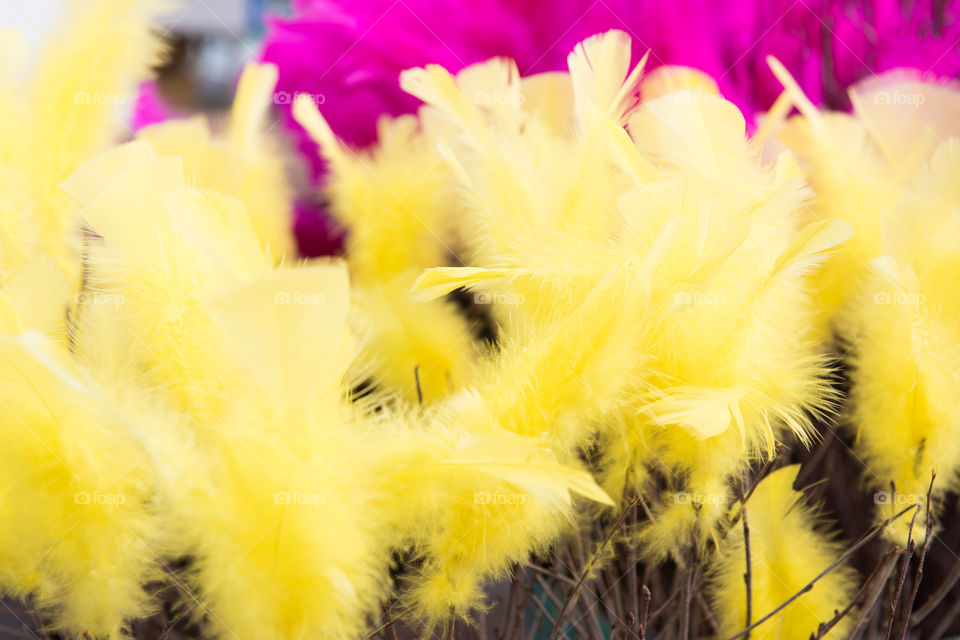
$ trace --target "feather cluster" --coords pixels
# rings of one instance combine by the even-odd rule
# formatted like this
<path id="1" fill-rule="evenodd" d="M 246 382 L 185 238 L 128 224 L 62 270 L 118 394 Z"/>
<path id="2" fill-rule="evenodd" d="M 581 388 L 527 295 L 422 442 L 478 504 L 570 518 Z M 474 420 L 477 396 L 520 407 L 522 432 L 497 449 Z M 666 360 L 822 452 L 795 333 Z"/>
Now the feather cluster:
<path id="1" fill-rule="evenodd" d="M 849 359 L 852 390 L 846 418 L 867 471 L 864 479 L 873 491 L 881 522 L 912 506 L 923 509 L 930 494 L 937 498 L 955 485 L 960 461 L 958 446 L 960 417 L 953 399 L 960 390 L 960 339 L 957 322 L 960 311 L 956 290 L 959 191 L 954 177 L 960 166 L 956 113 L 960 106 L 960 87 L 901 70 L 866 80 L 850 90 L 853 113 L 821 113 L 811 107 L 783 69 L 784 100 L 801 105 L 801 114 L 789 120 L 774 136 L 797 153 L 811 182 L 817 185 L 817 200 L 808 212 L 812 219 L 826 216 L 844 219 L 858 231 L 853 240 L 831 257 L 816 280 L 821 331 L 835 333 L 840 351 Z M 889 534 L 905 545 L 912 525 L 920 537 L 926 522 L 922 514 L 899 519 Z"/>
<path id="2" fill-rule="evenodd" d="M 393 589 L 410 593 L 410 606 L 436 621 L 481 602 L 480 584 L 549 545 L 574 519 L 571 492 L 604 502 L 610 500 L 576 460 L 559 461 L 539 437 L 521 437 L 492 425 L 482 431 L 467 429 L 456 410 L 421 416 L 381 395 L 354 397 L 368 369 L 361 361 L 364 335 L 355 331 L 347 271 L 341 264 L 287 264 L 281 163 L 262 133 L 261 120 L 276 77 L 271 66 L 252 66 L 243 75 L 227 134 L 212 137 L 202 121 L 173 121 L 143 130 L 137 140 L 105 151 L 78 165 L 70 160 L 109 145 L 110 136 L 59 143 L 70 151 L 53 167 L 36 170 L 38 185 L 61 180 L 62 194 L 31 193 L 22 234 L 5 233 L 2 349 L 4 471 L 2 499 L 4 526 L 0 579 L 6 592 L 34 600 L 59 628 L 106 637 L 120 636 L 131 621 L 152 611 L 147 583 L 170 581 L 183 593 L 182 616 L 205 618 L 218 636 L 360 638 Z M 357 281 L 375 286 L 420 265 L 404 257 L 357 269 Z M 389 573 L 394 553 L 420 559 L 421 573 L 396 586 Z M 97 11 L 145 13 L 147 6 L 115 1 L 81 11 L 80 20 L 97 20 Z M 33 177 L 34 167 L 11 156 L 9 169 Z M 185 557 L 190 565 L 179 577 L 169 569 Z M 147 41 L 145 18 L 134 41 Z M 66 127 L 73 108 L 60 116 Z"/>
<path id="3" fill-rule="evenodd" d="M 711 497 L 702 504 L 679 501 L 662 505 L 662 519 L 647 532 L 650 551 L 661 555 L 713 534 L 729 500 L 728 480 L 752 461 L 768 456 L 783 433 L 809 438 L 809 414 L 828 409 L 827 370 L 807 327 L 813 310 L 807 291 L 808 273 L 850 232 L 846 224 L 828 220 L 804 226 L 800 213 L 810 195 L 789 155 L 767 165 L 748 147 L 742 115 L 700 73 L 664 67 L 643 83 L 643 63 L 631 68 L 630 39 L 620 31 L 585 40 L 569 57 L 570 73 L 520 78 L 512 61 L 495 60 L 463 71 L 454 78 L 437 65 L 404 73 L 401 84 L 427 103 L 424 114 L 445 119 L 455 130 L 439 142 L 459 184 L 466 209 L 463 235 L 471 266 L 427 270 L 414 287 L 419 298 L 433 298 L 463 286 L 493 305 L 501 330 L 501 352 L 478 375 L 479 396 L 488 404 L 487 413 L 519 434 L 546 433 L 573 458 L 598 446 L 604 458 L 600 474 L 609 490 L 621 495 L 627 482 L 639 490 L 652 471 L 668 477 L 675 491 Z"/>
<path id="4" fill-rule="evenodd" d="M 953 85 L 899 73 L 873 78 L 851 89 L 852 113 L 821 112 L 779 63 L 770 63 L 785 89 L 751 137 L 746 116 L 707 73 L 691 67 L 650 64 L 622 30 L 598 33 L 572 46 L 565 63 L 532 75 L 520 56 L 411 68 L 394 77 L 418 111 L 379 119 L 375 145 L 342 133 L 314 94 L 289 97 L 291 115 L 316 144 L 327 173 L 321 195 L 349 236 L 344 260 L 297 260 L 291 231 L 288 162 L 266 124 L 279 70 L 267 63 L 245 69 L 226 128 L 195 117 L 149 125 L 122 145 L 106 95 L 126 95 L 158 50 L 147 29 L 160 4 L 146 0 L 98 0 L 84 4 L 38 69 L 25 100 L 0 99 L 0 276 L 0 589 L 34 605 L 51 627 L 80 636 L 122 637 L 158 608 L 157 589 L 176 592 L 176 614 L 216 637 L 357 640 L 399 617 L 425 634 L 459 619 L 473 622 L 492 602 L 488 587 L 528 562 L 557 565 L 564 544 L 597 545 L 568 598 L 621 546 L 649 567 L 663 564 L 692 584 L 705 566 L 719 634 L 732 635 L 769 613 L 751 632 L 758 638 L 806 638 L 854 597 L 855 577 L 818 510 L 795 488 L 798 466 L 756 473 L 786 442 L 803 450 L 840 405 L 831 337 L 850 355 L 851 401 L 842 408 L 876 491 L 877 516 L 898 543 L 920 534 L 925 518 L 895 518 L 905 507 L 954 489 L 960 461 L 958 252 L 959 92 Z M 642 500 L 646 519 L 618 531 Z M 851 627 L 843 620 L 830 633 L 841 638 Z M 2 77 L 10 97 L 20 80 Z"/>

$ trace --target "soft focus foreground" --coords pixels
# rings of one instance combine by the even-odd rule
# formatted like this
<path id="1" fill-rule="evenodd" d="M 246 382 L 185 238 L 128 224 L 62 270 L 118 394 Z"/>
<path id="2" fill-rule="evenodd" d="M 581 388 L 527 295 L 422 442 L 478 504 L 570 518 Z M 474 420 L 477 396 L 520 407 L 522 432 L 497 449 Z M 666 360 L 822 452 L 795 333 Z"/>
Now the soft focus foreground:
<path id="1" fill-rule="evenodd" d="M 375 144 L 362 149 L 339 137 L 309 94 L 291 98 L 290 114 L 317 145 L 330 212 L 351 234 L 343 259 L 302 260 L 293 252 L 291 157 L 269 123 L 279 70 L 268 63 L 245 68 L 226 124 L 198 117 L 154 123 L 127 141 L 111 100 L 136 88 L 163 47 L 149 26 L 165 3 L 137 0 L 80 2 L 30 76 L 4 75 L 0 146 L 2 285 L 0 292 L 0 588 L 36 616 L 32 628 L 66 637 L 339 638 L 752 638 L 941 637 L 957 628 L 958 532 L 952 524 L 960 453 L 960 295 L 959 92 L 952 84 L 901 71 L 869 78 L 850 88 L 851 111 L 820 111 L 778 60 L 767 61 L 782 90 L 751 135 L 743 112 L 700 70 L 649 63 L 622 30 L 592 34 L 570 50 L 566 70 L 523 76 L 513 60 L 497 57 L 453 72 L 433 63 L 398 74 L 417 112 L 379 119 Z"/>

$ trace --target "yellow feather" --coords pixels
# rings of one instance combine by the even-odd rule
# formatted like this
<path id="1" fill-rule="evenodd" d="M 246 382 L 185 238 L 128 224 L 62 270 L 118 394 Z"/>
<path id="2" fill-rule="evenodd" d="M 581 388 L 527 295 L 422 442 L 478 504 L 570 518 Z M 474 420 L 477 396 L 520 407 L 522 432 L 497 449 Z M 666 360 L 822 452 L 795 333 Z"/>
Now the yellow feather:
<path id="1" fill-rule="evenodd" d="M 128 420 L 149 421 L 149 415 L 128 416 L 72 362 L 66 349 L 31 331 L 17 336 L 0 336 L 0 371 L 2 402 L 0 510 L 6 523 L 0 534 L 0 582 L 6 592 L 22 598 L 33 596 L 41 610 L 51 613 L 57 626 L 104 636 L 117 636 L 128 620 L 148 612 L 148 598 L 142 584 L 157 577 L 157 554 L 161 549 L 161 529 L 151 510 L 151 467 L 127 430 Z"/>
<path id="2" fill-rule="evenodd" d="M 278 71 L 271 65 L 249 64 L 241 76 L 227 131 L 221 135 L 213 136 L 203 117 L 169 121 L 147 127 L 139 132 L 138 139 L 147 142 L 158 156 L 182 156 L 191 186 L 222 191 L 241 201 L 247 211 L 264 253 L 268 254 L 274 264 L 290 258 L 294 250 L 291 224 L 292 191 L 287 181 L 285 162 L 273 138 L 265 134 L 266 118 L 272 99 Z"/>
<path id="3" fill-rule="evenodd" d="M 58 185 L 89 156 L 106 148 L 124 133 L 118 108 L 134 99 L 136 87 L 156 61 L 162 48 L 160 40 L 149 32 L 151 22 L 168 3 L 162 0 L 94 0 L 83 2 L 73 0 L 53 33 L 44 44 L 42 54 L 26 80 L 10 76 L 3 78 L 4 96 L 0 109 L 4 123 L 0 143 L 0 179 L 5 195 L 0 221 L 5 267 L 18 267 L 40 253 L 50 256 L 65 273 L 72 288 L 79 282 L 79 260 L 76 250 L 77 227 Z M 17 57 L 15 45 L 6 47 L 12 60 Z"/>
<path id="4" fill-rule="evenodd" d="M 759 483 L 746 505 L 750 536 L 752 619 L 756 621 L 787 601 L 833 563 L 840 553 L 840 546 L 816 530 L 817 514 L 805 503 L 803 494 L 792 488 L 801 465 L 792 465 L 772 472 Z M 799 596 L 780 612 L 751 632 L 751 637 L 766 639 L 802 640 L 817 632 L 818 626 L 827 621 L 854 597 L 855 570 L 842 565 L 818 580 L 811 590 Z M 738 522 L 732 526 L 717 551 L 711 585 L 723 636 L 732 635 L 744 629 L 747 609 L 744 575 L 746 556 L 742 525 Z M 853 620 L 847 616 L 824 637 L 831 638 L 846 638 Z"/>
<path id="5" fill-rule="evenodd" d="M 350 232 L 346 256 L 354 283 L 354 303 L 366 320 L 364 360 L 376 383 L 409 403 L 436 401 L 466 383 L 472 354 L 470 328 L 449 303 L 411 300 L 406 291 L 421 268 L 448 263 L 456 243 L 453 226 L 457 203 L 448 184 L 450 174 L 435 145 L 434 123 L 426 113 L 419 121 L 411 115 L 379 122 L 379 145 L 370 152 L 355 152 L 346 148 L 335 136 L 314 105 L 299 100 L 294 106 L 294 114 L 319 144 L 332 169 L 327 181 L 332 211 Z M 497 78 L 497 69 L 474 68 L 472 81 L 478 93 L 488 72 Z"/>

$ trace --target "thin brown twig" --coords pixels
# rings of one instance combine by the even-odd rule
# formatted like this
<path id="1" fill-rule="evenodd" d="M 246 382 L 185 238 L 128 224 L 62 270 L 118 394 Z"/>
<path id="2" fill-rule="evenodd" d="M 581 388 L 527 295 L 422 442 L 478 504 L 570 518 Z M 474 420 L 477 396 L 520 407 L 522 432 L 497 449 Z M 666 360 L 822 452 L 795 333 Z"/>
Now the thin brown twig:
<path id="1" fill-rule="evenodd" d="M 744 539 L 745 561 L 745 571 L 744 575 L 746 602 L 746 612 L 745 626 L 749 628 L 752 622 L 752 575 L 750 537 L 750 533 L 746 503 L 749 495 L 745 495 L 743 499 L 743 503 L 741 513 L 741 519 Z M 744 637 L 747 640 L 751 639 L 749 631 Z M 744 493 L 746 494 L 746 487 L 744 486 Z"/>
<path id="2" fill-rule="evenodd" d="M 780 442 L 776 442 L 774 454 L 769 460 L 767 460 L 756 476 L 751 486 L 742 497 L 741 502 L 743 505 L 747 502 L 760 482 L 767 474 L 771 468 L 777 461 L 782 453 L 788 448 Z"/>
<path id="3" fill-rule="evenodd" d="M 396 622 L 396 618 L 386 621 L 371 631 L 366 634 L 363 638 L 363 640 L 372 640 L 373 638 Z"/>
<path id="4" fill-rule="evenodd" d="M 631 613 L 634 607 L 639 607 L 639 588 L 637 572 L 637 557 L 635 545 L 629 542 L 626 557 L 628 576 L 628 606 Z M 637 521 L 637 515 L 636 510 L 631 510 L 630 519 L 630 524 L 636 527 Z M 630 635 L 635 634 L 636 615 L 631 620 L 628 630 Z"/>
<path id="5" fill-rule="evenodd" d="M 655 517 L 642 495 L 638 492 L 637 496 L 639 503 L 643 509 L 645 514 L 650 521 L 653 522 L 655 521 Z"/>
<path id="6" fill-rule="evenodd" d="M 645 640 L 647 627 L 649 618 L 649 609 L 652 599 L 652 595 L 648 587 L 644 584 L 642 587 L 643 601 L 642 613 L 639 624 L 639 636 L 640 640 Z"/>
<path id="7" fill-rule="evenodd" d="M 511 637 L 520 633 L 522 627 L 523 617 L 523 613 L 526 609 L 527 601 L 534 597 L 535 582 L 535 578 L 531 577 L 530 583 L 528 586 L 521 577 L 518 603 L 517 608 L 517 615 L 514 621 L 511 631 Z"/>
<path id="8" fill-rule="evenodd" d="M 788 450 L 786 446 L 781 443 L 777 442 L 774 456 L 767 461 L 761 468 L 749 489 L 745 489 L 742 484 L 741 491 L 737 492 L 737 497 L 735 503 L 740 505 L 741 509 L 734 513 L 730 520 L 730 526 L 738 524 L 743 509 L 762 479 L 767 475 L 772 467 L 778 461 L 779 457 L 783 452 Z"/>
<path id="9" fill-rule="evenodd" d="M 393 615 L 392 608 L 392 603 L 389 599 L 386 604 L 384 613 L 387 621 L 384 623 L 390 631 L 391 640 L 399 640 L 395 624 L 397 618 Z"/>
<path id="10" fill-rule="evenodd" d="M 549 588 L 550 584 L 540 578 L 541 587 L 546 595 L 558 610 L 562 607 L 562 602 L 558 596 Z M 580 635 L 577 637 L 586 638 L 588 633 L 581 624 L 581 618 L 577 618 L 567 615 L 567 622 L 570 624 L 569 628 L 574 630 Z"/>
<path id="11" fill-rule="evenodd" d="M 537 606 L 538 610 L 542 612 L 545 619 L 549 621 L 552 617 L 547 609 L 545 604 L 535 595 L 531 595 L 530 600 Z M 552 594 L 548 593 L 548 590 L 544 589 L 545 595 L 552 596 Z"/>
<path id="12" fill-rule="evenodd" d="M 932 491 L 936 476 L 936 471 L 931 472 L 931 481 L 926 495 L 925 514 L 925 533 L 919 556 L 918 563 L 913 576 L 913 586 L 909 601 L 905 602 L 906 607 L 905 612 L 902 616 L 902 627 L 899 634 L 900 640 L 904 639 L 909 628 L 912 611 L 923 575 L 923 569 L 930 540 L 933 527 L 932 504 Z"/>
<path id="13" fill-rule="evenodd" d="M 688 571 L 686 580 L 684 584 L 684 599 L 682 611 L 679 636 L 681 640 L 686 640 L 689 638 L 692 603 L 695 581 L 696 568 L 691 567 Z"/>
<path id="14" fill-rule="evenodd" d="M 909 525 L 906 550 L 904 550 L 903 561 L 903 566 L 898 579 L 895 591 L 894 597 L 891 603 L 887 632 L 885 638 L 887 640 L 891 640 L 895 624 L 897 612 L 902 594 L 904 584 L 911 560 L 913 555 L 915 544 L 912 537 L 912 533 L 916 518 L 920 511 L 919 505 L 913 505 L 914 512 Z"/>
<path id="15" fill-rule="evenodd" d="M 618 585 L 617 568 L 613 562 L 604 567 L 601 573 L 604 587 L 603 594 L 612 594 L 613 602 L 613 608 L 616 619 L 621 621 L 625 618 L 630 619 L 628 608 L 625 603 L 622 589 L 617 588 Z M 629 623 L 627 626 L 633 625 L 635 621 L 635 614 L 634 617 L 634 622 Z"/>
<path id="16" fill-rule="evenodd" d="M 586 612 L 576 620 L 578 621 L 588 614 L 592 625 L 587 623 L 588 634 L 591 640 L 604 640 L 603 633 L 596 608 L 594 604 L 600 600 L 590 587 L 582 590 Z M 584 566 L 585 560 L 582 538 L 577 535 L 575 548 L 577 565 Z M 572 557 L 572 553 L 568 551 L 568 555 Z"/>
<path id="17" fill-rule="evenodd" d="M 540 621 L 545 618 L 545 616 L 542 609 L 537 611 L 536 611 L 530 627 L 528 634 L 524 640 L 535 640 L 537 633 L 539 629 Z M 486 640 L 485 634 L 483 637 Z"/>
<path id="18" fill-rule="evenodd" d="M 509 640 L 509 634 L 516 608 L 515 603 L 515 596 L 520 576 L 512 578 L 504 603 L 505 613 L 504 627 L 500 629 L 499 636 Z"/>
<path id="19" fill-rule="evenodd" d="M 672 583 L 670 588 L 671 598 L 676 594 L 678 601 L 682 601 L 683 585 L 686 574 L 683 567 L 681 558 L 677 556 L 676 560 L 677 564 L 677 568 L 674 572 Z M 669 617 L 665 616 L 663 624 L 660 626 L 664 629 L 677 627 L 677 635 L 679 632 L 679 619 L 682 610 L 682 606 L 670 606 L 672 613 Z"/>
<path id="20" fill-rule="evenodd" d="M 527 565 L 527 568 L 532 569 L 550 578 L 566 582 L 572 585 L 577 584 L 575 580 L 558 572 L 547 569 L 531 563 Z"/>

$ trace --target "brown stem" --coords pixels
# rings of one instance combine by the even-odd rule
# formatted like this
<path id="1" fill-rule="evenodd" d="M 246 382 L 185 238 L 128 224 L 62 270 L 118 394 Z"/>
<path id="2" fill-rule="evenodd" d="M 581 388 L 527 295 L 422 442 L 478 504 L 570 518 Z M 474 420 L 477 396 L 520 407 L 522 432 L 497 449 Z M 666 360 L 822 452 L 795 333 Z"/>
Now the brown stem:
<path id="1" fill-rule="evenodd" d="M 786 449 L 785 445 L 779 442 L 775 443 L 775 451 L 773 456 L 765 462 L 758 473 L 749 489 L 741 499 L 741 503 L 744 504 L 748 501 L 754 491 L 761 481 L 767 474 L 771 468 L 777 461 L 779 457 Z"/>
<path id="2" fill-rule="evenodd" d="M 521 576 L 516 576 L 511 582 L 506 601 L 505 600 L 506 617 L 503 628 L 500 636 L 509 639 L 513 625 L 514 618 L 517 614 L 516 598 L 517 596 L 518 584 L 521 580 Z"/>
<path id="3" fill-rule="evenodd" d="M 647 626 L 649 618 L 649 609 L 652 599 L 652 595 L 645 583 L 642 587 L 643 603 L 639 626 L 639 636 L 640 640 L 645 640 Z"/>
<path id="4" fill-rule="evenodd" d="M 691 567 L 688 571 L 687 578 L 684 585 L 684 599 L 682 611 L 680 630 L 679 636 L 681 640 L 688 640 L 689 638 L 691 612 L 696 570 Z"/>
<path id="5" fill-rule="evenodd" d="M 906 603 L 905 613 L 902 616 L 902 625 L 899 635 L 900 640 L 905 638 L 910 622 L 912 611 L 923 574 L 923 568 L 928 548 L 933 527 L 932 504 L 932 490 L 936 475 L 934 470 L 931 475 L 931 481 L 926 495 L 925 524 L 926 529 L 923 543 L 922 544 L 917 566 L 914 573 L 913 580 L 913 588 L 909 599 Z"/>
<path id="6" fill-rule="evenodd" d="M 751 558 L 750 535 L 746 505 L 744 504 L 741 516 L 745 548 L 745 570 L 744 577 L 746 592 L 746 616 L 745 625 L 748 629 L 752 622 L 752 575 Z M 744 637 L 749 640 L 751 634 L 748 632 Z"/>
<path id="7" fill-rule="evenodd" d="M 671 594 L 649 617 L 649 621 L 653 621 L 664 611 L 673 600 L 673 599 L 677 597 L 681 590 L 674 590 Z"/>
<path id="8" fill-rule="evenodd" d="M 894 597 L 890 607 L 890 612 L 886 636 L 886 640 L 891 640 L 895 624 L 898 609 L 906 577 L 912 557 L 915 545 L 912 537 L 912 533 L 916 518 L 920 511 L 919 505 L 912 507 L 914 511 L 908 531 L 907 546 L 904 552 L 903 561 L 903 566 L 898 579 Z"/>
<path id="9" fill-rule="evenodd" d="M 628 541 L 627 561 L 628 597 L 628 607 L 631 612 L 640 605 L 639 596 L 639 588 L 637 572 L 637 558 L 635 545 Z M 631 621 L 631 623 L 628 628 L 628 635 L 635 635 L 635 626 L 636 616 Z M 632 510 L 630 517 L 631 524 L 635 526 L 637 523 L 637 515 L 636 510 Z"/>

